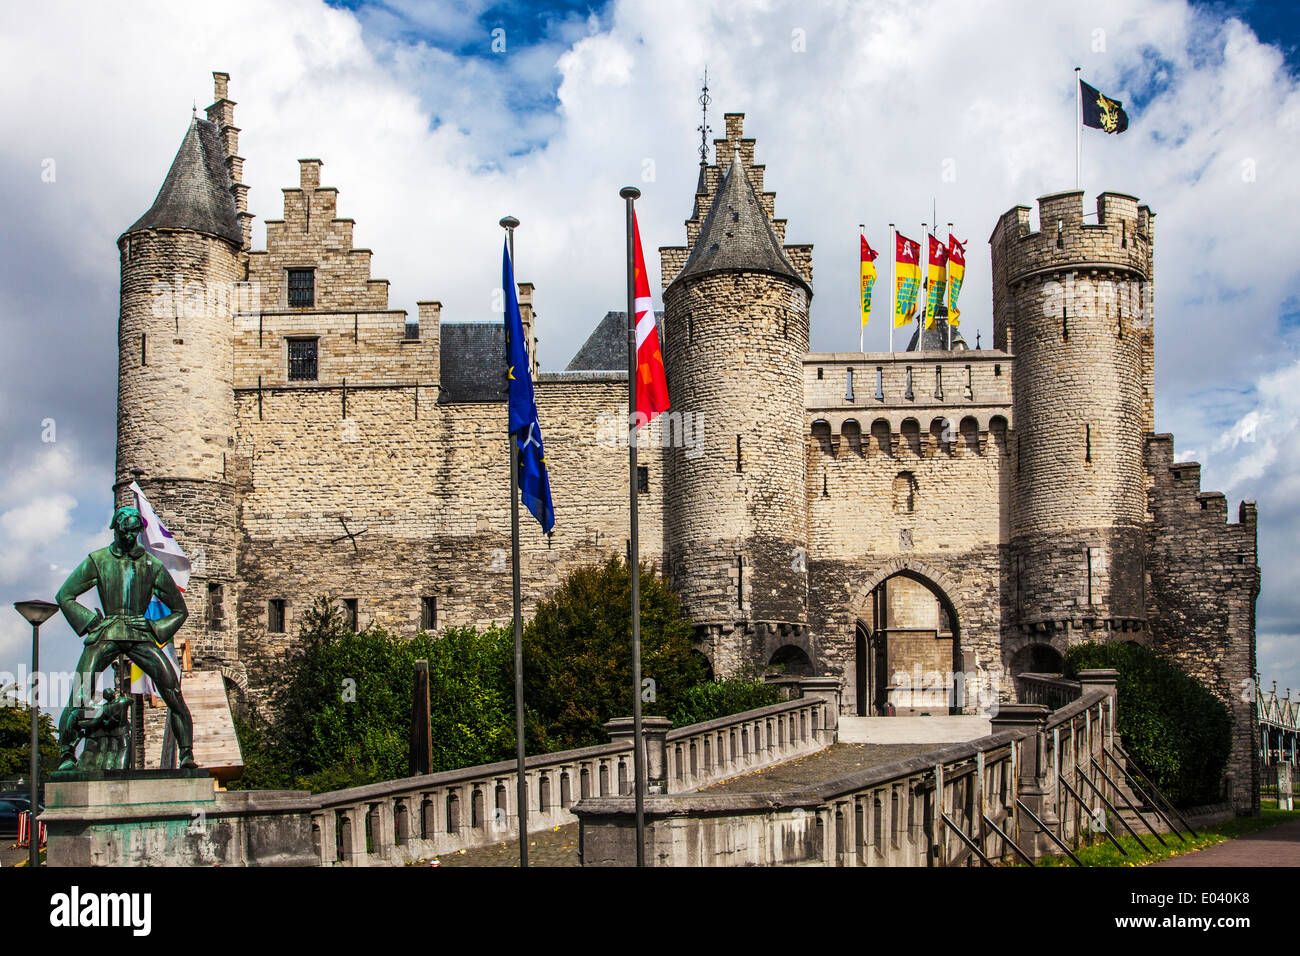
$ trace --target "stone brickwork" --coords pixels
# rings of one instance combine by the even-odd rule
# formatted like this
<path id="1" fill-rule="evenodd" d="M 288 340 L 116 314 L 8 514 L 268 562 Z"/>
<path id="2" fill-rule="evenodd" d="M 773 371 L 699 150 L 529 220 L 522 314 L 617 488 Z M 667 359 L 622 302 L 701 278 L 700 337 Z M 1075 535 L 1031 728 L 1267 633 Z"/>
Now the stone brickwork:
<path id="1" fill-rule="evenodd" d="M 1229 771 L 1233 777 L 1232 800 L 1239 812 L 1259 809 L 1258 775 L 1259 769 L 1255 691 L 1255 605 L 1261 583 L 1257 558 L 1257 518 L 1255 501 L 1242 501 L 1235 522 L 1228 522 L 1226 499 L 1219 493 L 1200 491 L 1200 464 L 1175 461 L 1173 435 L 1161 434 L 1148 437 L 1147 448 L 1151 520 L 1148 526 L 1148 598 L 1152 648 L 1209 688 L 1230 707 L 1233 717 L 1233 743 Z"/>
<path id="2" fill-rule="evenodd" d="M 649 486 L 640 497 L 640 554 L 665 571 L 695 623 L 697 642 L 719 676 L 773 664 L 842 681 L 844 713 L 872 713 L 894 671 L 962 671 L 1005 703 L 1016 699 L 1015 672 L 1044 644 L 1061 653 L 1078 640 L 1139 640 L 1180 664 L 1233 706 L 1236 794 L 1251 795 L 1253 713 L 1237 692 L 1254 673 L 1255 506 L 1243 505 L 1240 524 L 1226 524 L 1224 497 L 1200 492 L 1197 466 L 1173 464 L 1171 439 L 1153 435 L 1153 213 L 1130 196 L 1104 192 L 1089 223 L 1077 190 L 1041 198 L 1035 232 L 1029 207 L 1014 207 L 997 222 L 992 242 L 994 350 L 809 354 L 812 246 L 790 244 L 740 114 L 727 114 L 713 163 L 702 166 L 684 246 L 660 248 L 665 314 L 660 330 L 673 409 L 639 434 Z M 294 644 L 302 612 L 318 595 L 355 599 L 359 621 L 413 634 L 429 597 L 436 602 L 436 626 L 506 622 L 510 615 L 508 444 L 490 367 L 463 394 L 443 387 L 455 338 L 491 353 L 491 335 L 445 336 L 440 303 L 420 301 L 417 330 L 388 301 L 388 282 L 370 275 L 370 250 L 353 246 L 354 220 L 339 216 L 337 189 L 321 185 L 321 160 L 300 160 L 299 183 L 283 190 L 283 217 L 267 222 L 267 249 L 254 251 L 227 76 L 218 73 L 209 126 L 196 119 L 153 209 L 122 237 L 118 500 L 138 468 L 142 485 L 195 564 L 189 596 L 196 667 L 217 668 L 256 702 L 277 659 Z M 548 538 L 525 512 L 520 550 L 526 615 L 573 569 L 627 549 L 626 374 L 602 372 L 537 373 L 533 286 L 519 288 L 558 523 Z M 289 377 L 288 342 L 299 337 L 317 340 L 315 378 Z M 312 269 L 311 305 L 289 305 L 288 270 Z M 284 602 L 283 630 L 270 631 L 270 602 Z"/>

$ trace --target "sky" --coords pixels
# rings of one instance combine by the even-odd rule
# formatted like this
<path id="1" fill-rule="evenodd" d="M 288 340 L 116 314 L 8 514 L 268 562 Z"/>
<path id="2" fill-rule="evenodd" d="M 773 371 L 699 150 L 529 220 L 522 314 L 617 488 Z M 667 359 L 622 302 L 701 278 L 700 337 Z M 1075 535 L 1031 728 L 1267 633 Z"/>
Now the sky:
<path id="1" fill-rule="evenodd" d="M 969 242 L 962 333 L 991 343 L 989 236 L 1002 211 L 1074 184 L 1074 71 L 1127 107 L 1131 128 L 1122 136 L 1083 131 L 1085 209 L 1106 189 L 1134 194 L 1156 211 L 1156 430 L 1175 433 L 1177 458 L 1202 462 L 1204 489 L 1259 502 L 1263 589 L 1258 607 L 1259 668 L 1265 683 L 1300 689 L 1300 444 L 1289 440 L 1300 424 L 1300 275 L 1295 214 L 1300 206 L 1297 17 L 1290 4 L 1172 0 L 837 2 L 690 0 L 584 3 L 232 0 L 219 4 L 49 2 L 10 8 L 0 40 L 0 195 L 8 225 L 0 234 L 0 540 L 0 603 L 52 594 L 85 552 L 108 543 L 115 440 L 118 236 L 149 207 L 185 132 L 192 109 L 212 102 L 212 70 L 230 72 L 256 247 L 264 247 L 263 220 L 281 215 L 280 188 L 297 184 L 297 158 L 321 157 L 323 183 L 339 188 L 339 215 L 356 218 L 355 244 L 373 249 L 373 275 L 390 279 L 393 308 L 438 298 L 446 321 L 491 321 L 504 214 L 517 215 L 517 276 L 535 283 L 542 369 L 562 369 L 604 313 L 624 303 L 620 186 L 638 185 L 641 233 L 647 246 L 683 245 L 697 176 L 700 77 L 707 65 L 714 136 L 725 112 L 744 112 L 791 243 L 814 243 L 813 350 L 857 350 L 857 224 L 882 249 L 892 221 L 916 231 L 932 214 Z M 0 611 L 0 672 L 25 673 L 31 632 L 14 611 Z M 43 628 L 43 661 L 70 670 L 79 642 L 58 617 Z M 872 321 L 866 348 L 887 349 L 886 323 Z"/>

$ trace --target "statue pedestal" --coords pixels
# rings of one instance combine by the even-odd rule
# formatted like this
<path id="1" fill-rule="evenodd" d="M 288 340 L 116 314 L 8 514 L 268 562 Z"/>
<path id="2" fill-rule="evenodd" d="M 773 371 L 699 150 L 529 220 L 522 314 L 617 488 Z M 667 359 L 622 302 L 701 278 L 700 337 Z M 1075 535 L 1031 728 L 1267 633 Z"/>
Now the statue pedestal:
<path id="1" fill-rule="evenodd" d="M 215 780 L 202 768 L 194 770 L 75 771 L 52 775 L 46 786 L 46 810 L 37 818 L 48 827 L 47 866 L 212 866 L 319 865 L 319 856 L 313 845 L 310 814 L 317 801 L 306 791 L 217 791 Z"/>

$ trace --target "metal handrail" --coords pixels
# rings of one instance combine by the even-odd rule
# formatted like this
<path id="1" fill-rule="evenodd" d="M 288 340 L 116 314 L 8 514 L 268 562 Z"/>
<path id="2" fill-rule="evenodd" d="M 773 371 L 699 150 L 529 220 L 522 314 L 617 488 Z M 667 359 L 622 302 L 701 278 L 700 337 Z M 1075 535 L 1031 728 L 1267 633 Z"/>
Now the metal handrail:
<path id="1" fill-rule="evenodd" d="M 1103 792 L 1090 780 L 1085 773 L 1079 777 L 1089 786 L 1106 807 L 1121 823 L 1142 849 L 1145 853 L 1151 853 L 1150 849 L 1113 804 L 1107 798 Z"/>
<path id="2" fill-rule="evenodd" d="M 1165 814 L 1158 802 L 1151 798 L 1142 788 L 1133 777 L 1129 776 L 1126 771 L 1112 753 L 1104 747 L 1102 753 L 1109 758 L 1115 766 L 1128 777 L 1128 784 L 1136 791 L 1140 798 L 1149 804 L 1169 828 L 1170 832 L 1184 844 L 1188 841 L 1178 830 L 1174 823 Z"/>
<path id="3" fill-rule="evenodd" d="M 1177 809 L 1163 794 L 1150 779 L 1140 766 L 1126 751 L 1119 743 L 1115 743 L 1114 748 L 1125 758 L 1126 771 L 1131 764 L 1131 769 L 1137 773 L 1147 785 L 1152 795 L 1165 803 L 1166 807 L 1177 817 L 1192 837 L 1196 837 L 1196 832 Z"/>
<path id="4" fill-rule="evenodd" d="M 1023 801 L 1017 798 L 1015 802 L 1018 809 L 1027 814 L 1039 828 L 1041 832 L 1048 836 L 1077 866 L 1085 866 L 1063 841 L 1048 827 L 1038 817 Z"/>
<path id="5" fill-rule="evenodd" d="M 964 831 L 951 820 L 946 813 L 941 813 L 940 816 L 942 821 L 951 831 L 955 832 L 970 849 L 981 861 L 984 866 L 993 866 L 992 862 L 985 855 L 975 843 L 966 835 Z"/>
<path id="6" fill-rule="evenodd" d="M 1128 856 L 1127 852 L 1110 831 L 1109 827 L 1103 827 L 1102 832 L 1107 838 L 1123 856 Z M 1077 802 L 1080 806 L 1087 807 L 1088 805 L 1073 787 L 1062 777 L 1060 782 Z"/>
<path id="7" fill-rule="evenodd" d="M 1121 787 L 1109 776 L 1101 765 L 1094 758 L 1090 758 L 1092 765 L 1103 777 L 1106 781 L 1123 800 L 1126 806 L 1137 816 L 1160 843 L 1164 847 L 1168 846 L 1158 832 L 1143 815 L 1132 803 L 1124 793 Z"/>
<path id="8" fill-rule="evenodd" d="M 1032 859 L 986 814 L 981 814 L 985 823 L 996 833 L 1001 837 L 1005 844 L 1010 846 L 1015 853 L 1029 866 L 1034 867 L 1036 865 Z"/>

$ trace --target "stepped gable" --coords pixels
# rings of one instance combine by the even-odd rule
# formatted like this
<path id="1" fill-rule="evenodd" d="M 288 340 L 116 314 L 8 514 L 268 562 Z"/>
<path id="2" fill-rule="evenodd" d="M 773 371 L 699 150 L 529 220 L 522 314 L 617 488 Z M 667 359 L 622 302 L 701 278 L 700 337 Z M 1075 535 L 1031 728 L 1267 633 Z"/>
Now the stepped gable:
<path id="1" fill-rule="evenodd" d="M 185 229 L 217 236 L 239 246 L 243 245 L 243 235 L 226 160 L 227 154 L 216 125 L 195 116 L 192 121 L 153 205 L 127 232 L 158 228 Z"/>
<path id="2" fill-rule="evenodd" d="M 489 323 L 447 323 L 440 326 L 441 350 L 441 390 L 438 403 L 503 402 L 507 399 L 504 326 L 501 322 Z"/>
<path id="3" fill-rule="evenodd" d="M 751 183 L 737 146 L 730 167 L 719 188 L 703 226 L 683 269 L 674 282 L 695 276 L 724 271 L 762 272 L 792 278 L 811 293 L 811 289 L 789 260 L 772 230 L 767 214 Z"/>

